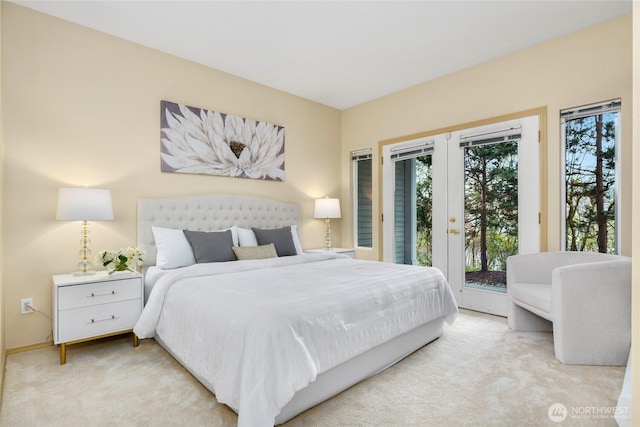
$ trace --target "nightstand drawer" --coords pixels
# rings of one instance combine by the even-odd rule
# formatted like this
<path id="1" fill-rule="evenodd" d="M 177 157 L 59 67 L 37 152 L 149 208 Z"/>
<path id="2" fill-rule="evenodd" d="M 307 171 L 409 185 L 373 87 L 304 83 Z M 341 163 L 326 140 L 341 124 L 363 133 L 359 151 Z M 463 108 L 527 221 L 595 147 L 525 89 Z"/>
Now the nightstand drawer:
<path id="1" fill-rule="evenodd" d="M 58 311 L 58 342 L 65 342 L 78 340 L 133 328 L 141 313 L 142 307 L 141 298 L 100 305 L 99 305 Z"/>
<path id="2" fill-rule="evenodd" d="M 116 280 L 83 284 L 82 285 L 62 286 L 58 287 L 58 309 L 62 310 L 108 303 L 127 300 L 135 298 L 141 298 L 140 278 L 132 278 L 130 279 Z"/>

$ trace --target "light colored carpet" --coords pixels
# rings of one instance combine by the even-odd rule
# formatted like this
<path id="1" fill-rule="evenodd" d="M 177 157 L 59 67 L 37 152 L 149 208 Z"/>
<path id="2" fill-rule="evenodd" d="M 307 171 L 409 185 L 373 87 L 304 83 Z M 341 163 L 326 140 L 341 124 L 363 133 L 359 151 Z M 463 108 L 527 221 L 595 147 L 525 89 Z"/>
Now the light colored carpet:
<path id="1" fill-rule="evenodd" d="M 446 326 L 442 337 L 386 371 L 359 384 L 291 420 L 286 426 L 610 426 L 616 425 L 613 417 L 602 414 L 616 405 L 624 374 L 624 368 L 562 365 L 554 359 L 552 337 L 550 333 L 524 333 L 509 331 L 505 319 L 462 310 L 453 326 Z M 0 418 L 0 426 L 235 426 L 237 417 L 233 411 L 215 401 L 215 397 L 199 383 L 153 340 L 142 340 L 138 348 L 132 348 L 130 337 L 126 336 L 68 347 L 67 365 L 59 365 L 57 346 L 8 355 Z M 562 423 L 554 423 L 548 415 L 549 407 L 556 403 L 563 404 L 569 413 Z"/>

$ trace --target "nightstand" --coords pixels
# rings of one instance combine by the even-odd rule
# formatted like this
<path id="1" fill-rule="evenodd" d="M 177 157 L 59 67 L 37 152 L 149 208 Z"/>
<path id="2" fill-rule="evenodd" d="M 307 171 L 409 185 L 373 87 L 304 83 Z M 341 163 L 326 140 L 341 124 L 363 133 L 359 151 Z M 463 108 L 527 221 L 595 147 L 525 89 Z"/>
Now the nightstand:
<path id="1" fill-rule="evenodd" d="M 143 308 L 143 282 L 142 275 L 138 273 L 120 272 L 110 275 L 105 271 L 99 271 L 92 275 L 80 275 L 66 274 L 53 276 L 53 330 L 54 344 L 60 344 L 60 364 L 66 364 L 66 346 L 109 336 L 132 332 Z M 138 339 L 134 334 L 134 346 L 138 345 Z"/>
<path id="2" fill-rule="evenodd" d="M 355 259 L 355 249 L 341 248 L 337 248 L 331 247 L 330 252 L 338 253 L 341 254 L 346 255 L 350 257 Z M 326 248 L 322 248 L 318 249 L 315 249 L 305 250 L 305 252 L 313 253 L 317 253 L 326 252 Z"/>

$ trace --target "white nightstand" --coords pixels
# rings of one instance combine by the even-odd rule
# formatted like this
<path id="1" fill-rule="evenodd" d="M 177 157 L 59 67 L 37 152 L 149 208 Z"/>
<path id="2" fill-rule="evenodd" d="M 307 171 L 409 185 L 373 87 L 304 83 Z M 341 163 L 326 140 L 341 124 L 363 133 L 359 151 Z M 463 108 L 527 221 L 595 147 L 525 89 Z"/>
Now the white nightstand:
<path id="1" fill-rule="evenodd" d="M 337 248 L 331 247 L 330 252 L 338 253 L 341 254 L 346 255 L 350 257 L 355 259 L 355 249 L 351 248 L 352 249 L 346 248 Z M 305 250 L 305 252 L 313 253 L 317 253 L 326 252 L 326 248 L 321 248 L 317 249 L 313 249 Z"/>
<path id="2" fill-rule="evenodd" d="M 60 344 L 60 364 L 66 364 L 66 345 L 131 332 L 141 313 L 143 306 L 143 282 L 142 275 L 138 273 L 121 272 L 110 275 L 104 270 L 92 275 L 80 275 L 66 274 L 53 276 L 53 330 L 54 344 Z M 134 346 L 138 346 L 138 338 L 134 335 Z"/>

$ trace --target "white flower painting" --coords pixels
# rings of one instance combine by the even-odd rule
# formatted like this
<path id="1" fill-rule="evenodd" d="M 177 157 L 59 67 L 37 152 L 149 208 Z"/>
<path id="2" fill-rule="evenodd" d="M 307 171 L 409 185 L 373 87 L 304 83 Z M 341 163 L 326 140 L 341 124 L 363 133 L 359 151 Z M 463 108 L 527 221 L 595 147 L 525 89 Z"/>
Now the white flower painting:
<path id="1" fill-rule="evenodd" d="M 161 170 L 166 172 L 188 173 L 284 181 L 284 150 L 285 134 L 284 127 L 267 123 L 165 101 L 161 101 Z"/>

